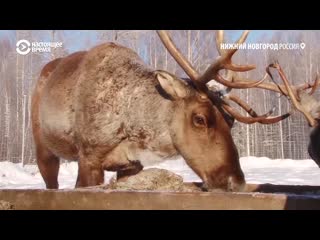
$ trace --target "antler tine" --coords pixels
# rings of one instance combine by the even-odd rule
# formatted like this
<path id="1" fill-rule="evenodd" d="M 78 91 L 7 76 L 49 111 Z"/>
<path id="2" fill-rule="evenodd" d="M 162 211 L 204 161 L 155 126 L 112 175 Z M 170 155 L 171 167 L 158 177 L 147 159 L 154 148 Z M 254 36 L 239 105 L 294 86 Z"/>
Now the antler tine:
<path id="1" fill-rule="evenodd" d="M 269 65 L 269 67 L 272 67 L 277 69 L 280 76 L 287 90 L 288 95 L 290 98 L 294 107 L 305 116 L 310 126 L 314 127 L 317 123 L 316 121 L 307 110 L 304 109 L 304 108 L 297 99 L 295 94 L 294 91 L 290 85 L 288 80 L 285 75 L 284 72 L 281 67 L 278 63 L 273 64 Z"/>
<path id="2" fill-rule="evenodd" d="M 217 74 L 214 79 L 218 82 L 228 87 L 233 88 L 243 89 L 244 88 L 251 88 L 259 86 L 262 82 L 263 83 L 268 76 L 266 73 L 261 79 L 257 81 L 254 81 L 247 79 L 246 78 L 244 82 L 240 81 L 239 82 L 240 78 L 237 77 L 233 77 L 233 81 L 232 82 L 227 80 L 219 74 Z"/>
<path id="3" fill-rule="evenodd" d="M 253 123 L 258 122 L 264 124 L 268 124 L 275 123 L 284 119 L 290 115 L 292 113 L 271 118 L 267 118 L 275 111 L 275 107 L 274 107 L 266 113 L 262 115 L 259 116 L 247 103 L 242 100 L 237 96 L 233 94 L 229 94 L 227 91 L 227 94 L 223 94 L 223 98 L 221 100 L 222 105 L 225 106 L 225 110 L 236 119 L 241 122 L 248 123 Z M 226 100 L 230 100 L 234 102 L 244 109 L 251 117 L 246 117 L 242 115 L 238 112 L 232 108 Z M 216 92 L 210 87 L 209 86 L 209 90 L 213 93 Z M 253 118 L 255 119 L 250 119 Z"/>
<path id="4" fill-rule="evenodd" d="M 222 30 L 218 30 L 216 34 L 216 46 L 219 53 L 219 55 L 223 55 L 225 52 L 225 50 L 221 48 L 221 44 L 224 43 L 224 31 Z"/>
<path id="5" fill-rule="evenodd" d="M 278 92 L 282 94 L 287 97 L 288 97 L 288 92 L 285 86 L 281 87 L 274 79 L 273 75 L 271 73 L 270 68 L 276 68 L 276 64 L 278 64 L 278 62 L 270 64 L 269 64 L 266 69 L 266 71 L 269 76 L 273 82 L 274 84 L 277 88 Z M 298 89 L 297 91 L 296 89 L 295 95 L 297 98 L 299 94 L 298 93 Z"/>
<path id="6" fill-rule="evenodd" d="M 284 94 L 287 96 L 288 94 L 285 85 L 281 84 L 277 84 L 271 83 L 262 82 L 262 83 L 254 87 L 257 88 L 258 88 L 272 91 Z M 304 90 L 308 89 L 313 87 L 315 85 L 308 83 L 303 83 L 305 84 L 295 85 L 297 86 L 292 86 L 293 91 Z M 239 77 L 236 78 L 240 80 L 238 81 L 250 83 L 247 79 Z M 318 86 L 320 83 L 319 81 Z"/>
<path id="7" fill-rule="evenodd" d="M 242 79 L 245 81 L 237 81 L 240 80 L 235 78 L 233 82 L 229 81 L 219 74 L 219 71 L 223 69 L 240 72 L 248 71 L 256 68 L 254 65 L 239 65 L 232 63 L 232 57 L 238 49 L 236 48 L 228 50 L 222 48 L 221 44 L 224 43 L 224 35 L 222 30 L 218 30 L 216 34 L 216 42 L 218 51 L 220 55 L 220 58 L 209 66 L 205 73 L 199 77 L 198 81 L 204 84 L 208 82 L 213 79 L 222 84 L 228 87 L 235 88 L 250 88 L 255 87 L 262 83 L 266 79 L 267 75 L 265 75 L 261 80 L 255 81 L 248 79 Z M 246 39 L 250 31 L 244 31 L 241 36 L 235 44 L 242 44 Z"/>
<path id="8" fill-rule="evenodd" d="M 247 38 L 248 35 L 250 31 L 249 30 L 245 30 L 239 38 L 236 43 L 236 44 L 240 44 L 244 43 Z M 230 55 L 230 59 L 232 57 L 237 50 L 237 48 L 233 48 L 235 49 L 230 49 L 228 54 Z"/>
<path id="9" fill-rule="evenodd" d="M 314 82 L 310 92 L 309 91 L 309 95 L 313 95 L 319 85 L 319 79 L 320 81 L 319 76 L 319 75 L 318 73 Z"/>
<path id="10" fill-rule="evenodd" d="M 234 54 L 237 50 L 237 48 L 233 49 L 231 49 L 229 55 L 230 53 L 230 65 L 228 67 L 230 70 L 237 71 L 241 72 L 248 71 L 255 69 L 255 65 L 241 65 L 233 64 L 231 61 L 231 59 Z M 243 44 L 247 38 L 250 31 L 249 30 L 245 30 L 247 31 L 244 31 L 236 43 L 237 44 Z"/>
<path id="11" fill-rule="evenodd" d="M 272 117 L 265 116 L 251 117 L 247 117 L 242 115 L 230 106 L 224 103 L 223 108 L 224 109 L 238 121 L 244 123 L 249 124 L 258 123 L 256 122 L 263 124 L 273 124 L 283 120 L 287 118 L 291 115 L 291 113 L 287 113 L 283 115 Z"/>
<path id="12" fill-rule="evenodd" d="M 249 105 L 238 97 L 239 96 L 233 95 L 229 95 L 224 98 L 226 98 L 234 102 L 244 109 L 251 117 L 268 117 L 275 111 L 275 107 L 274 107 L 266 113 L 262 115 L 259 116 Z"/>
<path id="13" fill-rule="evenodd" d="M 268 118 L 275 111 L 275 107 L 274 107 L 266 113 L 262 115 L 259 116 L 248 104 L 241 100 L 238 96 L 234 95 L 227 95 L 226 98 L 236 103 L 246 111 L 251 117 L 247 117 L 240 114 L 240 113 L 230 106 L 228 104 L 224 103 L 223 108 L 231 115 L 240 122 L 250 124 L 254 123 L 269 124 L 277 123 L 278 122 L 285 119 L 291 115 L 291 112 L 283 115 Z"/>
<path id="14" fill-rule="evenodd" d="M 247 40 L 248 35 L 250 32 L 250 30 L 245 30 L 240 37 L 237 42 L 237 43 L 241 43 L 245 42 L 246 38 Z"/>
<path id="15" fill-rule="evenodd" d="M 195 81 L 199 78 L 199 74 L 188 60 L 183 56 L 181 52 L 176 46 L 173 42 L 166 30 L 158 30 L 157 33 L 159 36 L 162 42 L 172 56 L 186 73 L 190 78 L 191 80 Z"/>

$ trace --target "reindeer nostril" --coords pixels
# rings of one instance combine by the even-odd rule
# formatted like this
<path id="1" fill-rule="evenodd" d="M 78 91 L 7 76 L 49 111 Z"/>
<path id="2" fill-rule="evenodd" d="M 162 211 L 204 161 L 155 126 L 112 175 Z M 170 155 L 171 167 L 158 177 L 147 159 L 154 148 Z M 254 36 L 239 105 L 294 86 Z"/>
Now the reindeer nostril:
<path id="1" fill-rule="evenodd" d="M 243 191 L 245 187 L 245 181 L 238 181 L 238 179 L 237 178 L 233 176 L 229 176 L 228 179 L 228 188 L 227 186 L 228 191 Z"/>

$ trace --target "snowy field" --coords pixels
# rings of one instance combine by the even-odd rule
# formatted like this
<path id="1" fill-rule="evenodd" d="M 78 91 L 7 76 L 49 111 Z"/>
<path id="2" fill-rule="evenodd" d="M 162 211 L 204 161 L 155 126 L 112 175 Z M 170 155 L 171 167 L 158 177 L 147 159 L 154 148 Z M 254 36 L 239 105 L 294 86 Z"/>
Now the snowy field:
<path id="1" fill-rule="evenodd" d="M 281 159 L 273 160 L 266 158 L 246 157 L 240 159 L 242 168 L 245 174 L 247 183 L 266 183 L 277 184 L 300 185 L 320 185 L 320 168 L 311 160 L 299 160 Z M 0 162 L 0 188 L 17 189 L 40 189 L 46 188 L 36 165 L 28 165 L 22 168 L 21 164 L 14 164 L 10 162 Z M 169 160 L 157 165 L 148 167 L 156 167 L 170 170 L 180 175 L 184 178 L 184 181 L 198 181 L 200 180 L 184 162 L 182 158 L 177 160 Z M 59 180 L 59 184 L 61 189 L 70 188 L 74 188 L 78 168 L 76 162 L 72 162 L 68 163 L 64 163 L 60 165 Z M 115 174 L 111 172 L 106 172 L 106 183 Z"/>

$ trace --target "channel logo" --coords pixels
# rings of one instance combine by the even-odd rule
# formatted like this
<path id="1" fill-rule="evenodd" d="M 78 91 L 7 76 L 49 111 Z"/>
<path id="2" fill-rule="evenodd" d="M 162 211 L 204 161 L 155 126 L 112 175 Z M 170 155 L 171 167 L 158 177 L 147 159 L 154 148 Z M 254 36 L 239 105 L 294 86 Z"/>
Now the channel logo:
<path id="1" fill-rule="evenodd" d="M 31 45 L 29 41 L 27 40 L 21 39 L 23 40 L 19 40 L 16 44 L 16 49 L 17 53 L 18 53 L 22 55 L 26 55 L 27 54 L 31 51 L 31 47 L 30 47 Z"/>

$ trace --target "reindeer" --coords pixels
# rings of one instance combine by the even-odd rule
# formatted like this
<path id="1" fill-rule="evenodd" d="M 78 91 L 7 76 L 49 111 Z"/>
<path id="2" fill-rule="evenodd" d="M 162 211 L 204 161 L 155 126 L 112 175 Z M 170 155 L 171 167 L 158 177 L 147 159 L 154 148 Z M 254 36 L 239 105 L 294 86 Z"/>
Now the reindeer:
<path id="1" fill-rule="evenodd" d="M 117 172 L 118 179 L 137 174 L 145 166 L 177 156 L 182 156 L 190 167 L 202 180 L 206 189 L 218 188 L 227 191 L 241 191 L 245 185 L 245 178 L 240 166 L 238 152 L 231 134 L 231 129 L 235 119 L 246 124 L 258 123 L 269 124 L 275 123 L 287 118 L 290 114 L 279 116 L 270 116 L 272 111 L 260 116 L 237 96 L 229 94 L 228 98 L 209 88 L 207 83 L 213 79 L 229 88 L 246 88 L 259 87 L 266 78 L 267 74 L 261 80 L 241 79 L 234 74 L 231 81 L 222 75 L 220 71 L 243 72 L 254 69 L 254 65 L 237 65 L 232 62 L 232 56 L 236 53 L 236 49 L 226 50 L 219 48 L 224 41 L 223 31 L 218 31 L 216 37 L 217 48 L 220 55 L 203 74 L 199 74 L 181 53 L 172 41 L 167 30 L 156 31 L 167 50 L 187 74 L 189 78 L 183 79 L 163 70 L 154 70 L 147 66 L 133 50 L 114 43 L 105 43 L 97 46 L 88 51 L 77 52 L 65 57 L 51 61 L 43 67 L 32 96 L 32 126 L 38 167 L 48 189 L 58 189 L 59 158 L 78 161 L 78 175 L 75 187 L 84 187 L 104 184 L 104 170 Z M 231 100 L 247 111 L 250 116 L 243 116 L 230 105 Z M 249 31 L 245 31 L 236 43 L 244 43 Z"/>
<path id="2" fill-rule="evenodd" d="M 290 84 L 283 70 L 278 62 L 268 65 L 267 71 L 268 75 L 274 80 L 270 72 L 270 68 L 275 68 L 278 72 L 284 84 L 285 85 L 278 85 L 279 92 L 286 96 L 291 100 L 292 104 L 296 110 L 303 114 L 309 125 L 312 129 L 311 130 L 309 142 L 308 147 L 308 152 L 310 156 L 316 163 L 320 168 L 320 149 L 319 145 L 320 139 L 320 104 L 313 95 L 319 85 L 319 78 L 318 74 L 315 80 L 312 84 L 307 83 L 297 86 L 290 85 Z M 307 88 L 311 88 L 311 92 L 306 92 Z"/>

